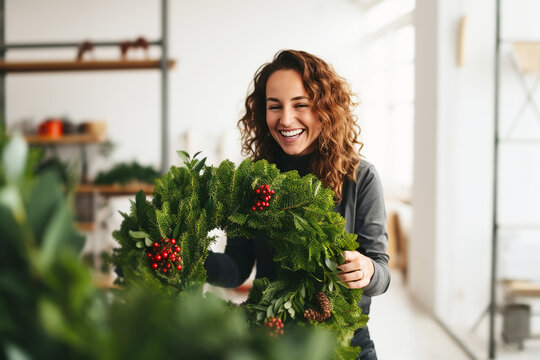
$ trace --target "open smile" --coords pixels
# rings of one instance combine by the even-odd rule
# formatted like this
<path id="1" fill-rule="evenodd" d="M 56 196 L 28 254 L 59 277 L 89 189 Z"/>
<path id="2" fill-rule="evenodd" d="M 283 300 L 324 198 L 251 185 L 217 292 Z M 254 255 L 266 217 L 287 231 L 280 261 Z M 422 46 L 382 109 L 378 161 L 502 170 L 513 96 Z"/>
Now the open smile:
<path id="1" fill-rule="evenodd" d="M 296 130 L 291 130 L 287 131 L 283 130 L 279 130 L 279 132 L 283 137 L 287 139 L 292 139 L 297 138 L 306 130 L 304 129 L 294 129 Z"/>

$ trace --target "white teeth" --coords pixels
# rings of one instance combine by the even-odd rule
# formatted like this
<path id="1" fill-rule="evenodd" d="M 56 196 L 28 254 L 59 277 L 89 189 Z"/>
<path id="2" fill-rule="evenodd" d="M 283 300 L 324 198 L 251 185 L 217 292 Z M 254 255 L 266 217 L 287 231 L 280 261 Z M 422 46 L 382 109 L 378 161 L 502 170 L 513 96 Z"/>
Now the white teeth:
<path id="1" fill-rule="evenodd" d="M 281 134 L 286 137 L 292 137 L 296 136 L 300 134 L 305 130 L 302 129 L 296 129 L 298 130 L 284 131 L 280 131 Z"/>

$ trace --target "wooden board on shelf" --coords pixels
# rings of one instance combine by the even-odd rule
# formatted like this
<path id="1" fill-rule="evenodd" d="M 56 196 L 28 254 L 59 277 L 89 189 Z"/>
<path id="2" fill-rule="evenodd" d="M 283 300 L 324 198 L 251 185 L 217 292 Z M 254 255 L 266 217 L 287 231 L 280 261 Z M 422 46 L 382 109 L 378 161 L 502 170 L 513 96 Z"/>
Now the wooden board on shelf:
<path id="1" fill-rule="evenodd" d="M 93 222 L 77 222 L 76 225 L 77 229 L 84 232 L 93 232 L 95 228 L 95 223 Z"/>
<path id="2" fill-rule="evenodd" d="M 123 185 L 107 185 L 85 184 L 81 184 L 76 188 L 76 193 L 91 193 L 96 192 L 104 196 L 126 196 L 133 195 L 137 194 L 142 189 L 146 195 L 152 195 L 154 192 L 154 186 L 150 184 L 130 184 L 122 186 Z"/>
<path id="3" fill-rule="evenodd" d="M 0 71 L 14 73 L 21 72 L 46 72 L 69 71 L 88 71 L 111 70 L 125 70 L 148 69 L 159 69 L 161 65 L 159 60 L 154 59 L 152 60 L 94 60 L 72 61 L 0 61 Z M 169 68 L 174 68 L 176 60 L 168 60 Z"/>
<path id="4" fill-rule="evenodd" d="M 114 281 L 115 277 L 113 274 L 107 274 L 95 271 L 93 271 L 92 275 L 92 279 L 95 286 L 99 289 L 105 290 L 112 289 L 118 289 L 121 287 L 113 283 L 115 282 Z"/>
<path id="5" fill-rule="evenodd" d="M 518 297 L 540 297 L 540 283 L 536 282 L 525 281 L 515 280 L 504 280 L 503 284 L 508 295 Z"/>
<path id="6" fill-rule="evenodd" d="M 540 42 L 517 42 L 513 44 L 513 50 L 521 71 L 524 73 L 532 73 L 537 72 L 540 68 Z"/>
<path id="7" fill-rule="evenodd" d="M 57 145 L 66 144 L 84 144 L 101 143 L 105 141 L 104 137 L 91 134 L 67 134 L 60 137 L 55 137 L 36 135 L 25 135 L 25 138 L 28 144 L 33 145 L 48 145 L 59 144 Z"/>

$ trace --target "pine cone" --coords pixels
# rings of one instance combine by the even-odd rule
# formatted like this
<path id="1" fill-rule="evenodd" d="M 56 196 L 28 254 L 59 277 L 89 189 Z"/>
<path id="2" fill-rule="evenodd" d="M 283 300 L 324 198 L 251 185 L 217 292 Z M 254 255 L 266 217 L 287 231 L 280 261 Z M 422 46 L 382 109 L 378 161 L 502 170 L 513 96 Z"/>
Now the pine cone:
<path id="1" fill-rule="evenodd" d="M 316 310 L 309 308 L 307 309 L 306 309 L 304 313 L 304 317 L 309 321 L 318 321 L 317 316 Z"/>
<path id="2" fill-rule="evenodd" d="M 318 305 L 320 310 L 320 313 L 323 317 L 323 321 L 327 319 L 331 316 L 331 306 L 328 298 L 326 294 L 322 292 L 318 292 L 315 296 Z"/>
<path id="3" fill-rule="evenodd" d="M 304 316 L 308 321 L 312 321 L 323 322 L 328 319 L 331 315 L 331 308 L 329 300 L 326 294 L 322 292 L 318 292 L 315 296 L 316 302 L 318 306 L 318 310 L 316 310 L 309 308 L 304 311 Z"/>

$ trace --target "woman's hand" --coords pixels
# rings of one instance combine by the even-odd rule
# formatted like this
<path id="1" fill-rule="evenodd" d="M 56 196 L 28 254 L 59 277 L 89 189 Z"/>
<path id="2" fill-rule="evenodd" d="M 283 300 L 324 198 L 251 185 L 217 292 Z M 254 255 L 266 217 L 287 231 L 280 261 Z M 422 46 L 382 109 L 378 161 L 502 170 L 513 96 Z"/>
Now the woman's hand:
<path id="1" fill-rule="evenodd" d="M 345 259 L 345 263 L 337 267 L 342 271 L 338 275 L 339 279 L 347 284 L 350 289 L 358 289 L 366 287 L 370 282 L 374 272 L 374 266 L 372 261 L 370 258 L 363 255 L 357 251 L 344 251 Z"/>

